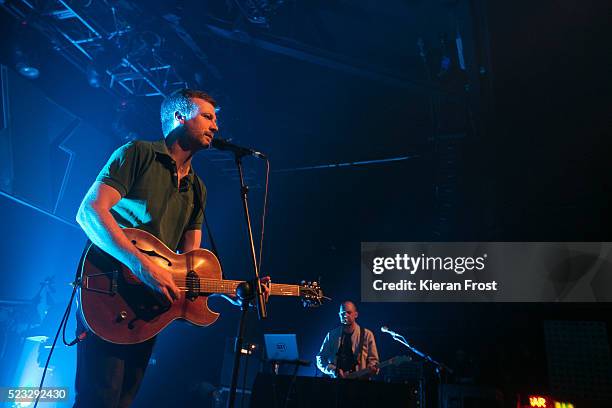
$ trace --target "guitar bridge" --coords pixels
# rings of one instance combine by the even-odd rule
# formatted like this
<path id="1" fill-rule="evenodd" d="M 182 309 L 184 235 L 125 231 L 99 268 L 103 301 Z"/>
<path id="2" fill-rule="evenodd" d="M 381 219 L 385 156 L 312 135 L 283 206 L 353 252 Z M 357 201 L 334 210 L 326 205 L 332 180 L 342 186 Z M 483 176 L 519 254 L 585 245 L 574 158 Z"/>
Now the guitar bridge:
<path id="1" fill-rule="evenodd" d="M 108 272 L 102 273 L 87 275 L 82 283 L 82 288 L 94 292 L 114 296 L 118 291 L 118 279 L 119 271 L 115 270 Z M 106 285 L 110 286 L 108 290 L 102 289 Z M 101 280 L 102 284 L 95 284 Z"/>

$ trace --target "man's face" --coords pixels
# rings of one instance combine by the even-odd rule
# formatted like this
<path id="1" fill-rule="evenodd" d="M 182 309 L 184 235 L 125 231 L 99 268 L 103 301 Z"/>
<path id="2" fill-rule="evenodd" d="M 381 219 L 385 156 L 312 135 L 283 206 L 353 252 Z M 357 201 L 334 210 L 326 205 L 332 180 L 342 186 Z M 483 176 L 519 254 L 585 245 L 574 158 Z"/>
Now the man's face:
<path id="1" fill-rule="evenodd" d="M 209 102 L 199 98 L 191 98 L 192 102 L 197 106 L 191 118 L 187 119 L 185 118 L 181 121 L 184 127 L 184 132 L 190 142 L 201 148 L 208 148 L 214 136 L 214 133 L 218 131 L 216 114 L 215 109 Z"/>
<path id="2" fill-rule="evenodd" d="M 340 307 L 339 314 L 340 320 L 343 325 L 349 326 L 353 324 L 358 316 L 358 313 L 355 308 L 353 304 L 349 302 L 344 302 Z"/>

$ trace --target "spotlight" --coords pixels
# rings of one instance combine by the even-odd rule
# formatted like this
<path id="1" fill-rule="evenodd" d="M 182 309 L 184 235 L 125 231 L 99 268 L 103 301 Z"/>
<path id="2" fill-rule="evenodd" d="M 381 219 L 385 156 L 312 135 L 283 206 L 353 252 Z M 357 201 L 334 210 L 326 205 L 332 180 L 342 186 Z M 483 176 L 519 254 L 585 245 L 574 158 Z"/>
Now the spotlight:
<path id="1" fill-rule="evenodd" d="M 100 76 L 97 70 L 91 65 L 90 64 L 87 68 L 86 73 L 87 79 L 90 86 L 94 88 L 98 88 L 102 85 L 101 84 Z"/>
<path id="2" fill-rule="evenodd" d="M 23 20 L 18 22 L 16 21 L 11 24 L 7 31 L 10 47 L 9 49 L 11 61 L 13 66 L 20 75 L 31 80 L 37 79 L 40 75 L 41 71 L 40 57 L 38 53 L 41 48 L 41 44 L 44 39 L 29 25 L 27 20 Z M 0 4 L 4 4 L 4 1 L 0 0 Z"/>
<path id="3" fill-rule="evenodd" d="M 40 74 L 40 70 L 33 64 L 31 62 L 27 55 L 19 48 L 15 48 L 15 67 L 19 74 L 29 79 L 37 79 Z"/>

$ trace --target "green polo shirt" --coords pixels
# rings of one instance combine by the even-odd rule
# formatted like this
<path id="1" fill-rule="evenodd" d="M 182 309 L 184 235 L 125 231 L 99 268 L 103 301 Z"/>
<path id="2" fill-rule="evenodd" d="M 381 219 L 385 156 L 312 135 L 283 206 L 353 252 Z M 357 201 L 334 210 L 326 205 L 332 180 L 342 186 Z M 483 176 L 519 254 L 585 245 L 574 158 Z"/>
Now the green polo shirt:
<path id="1" fill-rule="evenodd" d="M 112 215 L 120 226 L 142 229 L 156 236 L 172 250 L 176 250 L 185 231 L 201 229 L 203 218 L 203 210 L 206 200 L 206 189 L 200 178 L 191 169 L 178 185 L 176 164 L 168 152 L 164 139 L 156 142 L 136 141 L 128 143 L 115 151 L 98 176 L 96 180 L 115 188 L 120 194 L 122 198 L 111 210 Z M 199 182 L 199 189 L 194 185 Z M 194 200 L 196 193 L 198 197 Z"/>

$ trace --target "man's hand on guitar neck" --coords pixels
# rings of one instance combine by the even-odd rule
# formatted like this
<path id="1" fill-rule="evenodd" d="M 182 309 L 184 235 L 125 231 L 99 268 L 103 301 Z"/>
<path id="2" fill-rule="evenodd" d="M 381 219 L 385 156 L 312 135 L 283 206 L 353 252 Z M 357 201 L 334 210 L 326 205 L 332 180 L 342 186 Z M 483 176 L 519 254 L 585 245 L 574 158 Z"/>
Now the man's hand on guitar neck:
<path id="1" fill-rule="evenodd" d="M 264 297 L 264 300 L 267 304 L 271 291 L 271 277 L 267 276 L 260 278 L 261 285 Z M 213 294 L 210 296 L 219 296 L 223 298 L 235 306 L 241 306 L 241 302 L 238 297 L 234 294 Z"/>
<path id="2" fill-rule="evenodd" d="M 264 300 L 267 304 L 271 290 L 271 278 L 270 276 L 266 276 L 260 279 L 260 280 L 264 298 Z"/>

